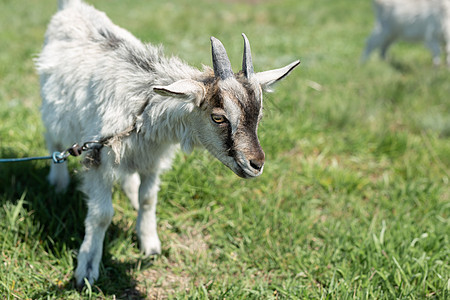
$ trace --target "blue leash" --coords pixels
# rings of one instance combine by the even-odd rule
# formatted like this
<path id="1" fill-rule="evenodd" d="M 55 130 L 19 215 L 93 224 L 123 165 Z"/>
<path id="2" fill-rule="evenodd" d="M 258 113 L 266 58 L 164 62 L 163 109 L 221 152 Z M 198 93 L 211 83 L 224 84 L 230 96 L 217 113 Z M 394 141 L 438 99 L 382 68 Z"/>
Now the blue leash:
<path id="1" fill-rule="evenodd" d="M 40 160 L 53 159 L 53 156 L 44 156 L 40 157 L 32 157 L 20 158 L 16 158 L 0 159 L 0 163 L 18 162 L 22 162 L 36 160 Z"/>
<path id="2" fill-rule="evenodd" d="M 74 144 L 73 146 L 62 152 L 53 152 L 53 154 L 49 156 L 34 157 L 18 158 L 14 158 L 0 159 L 0 163 L 19 162 L 31 161 L 36 160 L 41 160 L 52 159 L 53 163 L 57 164 L 65 162 L 69 156 L 80 156 L 83 152 L 94 149 L 99 149 L 103 147 L 104 143 L 97 141 L 91 141 L 85 143 L 81 146 Z"/>

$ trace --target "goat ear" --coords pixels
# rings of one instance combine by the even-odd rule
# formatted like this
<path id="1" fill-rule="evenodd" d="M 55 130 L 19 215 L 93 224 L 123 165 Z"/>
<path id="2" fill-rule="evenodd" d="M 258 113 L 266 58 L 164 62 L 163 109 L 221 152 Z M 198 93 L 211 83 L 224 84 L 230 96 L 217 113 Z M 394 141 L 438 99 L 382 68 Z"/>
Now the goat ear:
<path id="1" fill-rule="evenodd" d="M 262 89 L 267 92 L 271 92 L 272 90 L 273 85 L 288 75 L 294 68 L 300 64 L 300 60 L 297 60 L 292 63 L 282 68 L 267 71 L 255 73 L 254 75 L 258 81 L 261 86 Z"/>
<path id="2" fill-rule="evenodd" d="M 180 80 L 166 86 L 155 86 L 153 89 L 156 93 L 163 96 L 167 96 L 171 97 L 180 98 L 187 101 L 193 101 L 196 105 L 200 105 L 201 101 L 205 98 L 205 88 L 203 84 L 194 80 L 184 79 L 185 80 Z"/>

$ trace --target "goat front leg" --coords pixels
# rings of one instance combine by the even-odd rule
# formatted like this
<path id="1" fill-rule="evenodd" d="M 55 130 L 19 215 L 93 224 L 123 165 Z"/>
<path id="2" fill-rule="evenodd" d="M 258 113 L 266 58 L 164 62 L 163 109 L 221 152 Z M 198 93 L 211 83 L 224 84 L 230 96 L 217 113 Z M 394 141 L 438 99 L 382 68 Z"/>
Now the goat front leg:
<path id="1" fill-rule="evenodd" d="M 99 265 L 101 260 L 105 233 L 112 219 L 114 213 L 111 196 L 112 194 L 112 179 L 106 177 L 98 170 L 89 170 L 84 173 L 82 190 L 87 196 L 87 202 L 88 212 L 85 221 L 85 233 L 84 240 L 80 248 L 78 256 L 78 264 L 75 273 L 76 282 L 79 287 L 83 286 L 85 278 L 91 284 L 98 279 L 99 273 Z"/>
<path id="2" fill-rule="evenodd" d="M 434 67 L 435 66 L 439 66 L 441 63 L 441 59 L 440 54 L 441 56 L 441 50 L 440 48 L 441 46 L 439 41 L 434 39 L 430 39 L 425 42 L 427 47 L 429 48 L 432 54 L 432 59 Z"/>
<path id="3" fill-rule="evenodd" d="M 139 190 L 139 206 L 137 222 L 137 232 L 140 243 L 141 251 L 147 256 L 161 253 L 161 246 L 157 231 L 156 213 L 157 195 L 159 188 L 159 176 L 156 174 L 149 174 L 151 175 L 141 176 L 141 184 Z"/>

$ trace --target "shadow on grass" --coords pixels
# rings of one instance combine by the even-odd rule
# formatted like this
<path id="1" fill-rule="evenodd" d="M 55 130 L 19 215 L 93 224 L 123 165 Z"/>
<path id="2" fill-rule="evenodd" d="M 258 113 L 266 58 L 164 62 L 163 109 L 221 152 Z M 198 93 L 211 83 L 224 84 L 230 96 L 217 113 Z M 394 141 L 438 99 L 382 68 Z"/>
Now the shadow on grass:
<path id="1" fill-rule="evenodd" d="M 414 72 L 414 68 L 408 63 L 397 59 L 391 58 L 389 61 L 390 65 L 397 71 L 404 75 L 413 73 Z"/>
<path id="2" fill-rule="evenodd" d="M 82 193 L 77 190 L 78 181 L 77 176 L 71 176 L 71 183 L 66 193 L 57 194 L 48 183 L 46 179 L 51 161 L 32 161 L 34 162 L 0 163 L 0 205 L 3 206 L 7 202 L 14 204 L 25 194 L 25 200 L 23 207 L 27 212 L 27 216 L 33 219 L 33 225 L 42 227 L 34 235 L 26 237 L 40 243 L 40 249 L 50 254 L 56 261 L 67 255 L 66 251 L 73 250 L 78 251 L 84 236 L 84 219 L 86 215 L 86 208 Z M 135 280 L 130 276 L 130 272 L 136 265 L 133 261 L 121 262 L 114 260 L 108 251 L 108 247 L 106 244 L 102 261 L 103 265 L 98 282 L 92 288 L 92 292 L 106 296 L 115 295 L 120 298 L 135 299 L 142 299 L 146 296 L 139 292 Z M 51 284 L 40 289 L 32 298 L 56 297 L 65 295 L 72 290 L 76 290 L 73 275 L 68 282 L 62 286 Z M 115 235 L 107 235 L 110 243 L 118 237 L 118 232 L 124 232 L 120 227 L 112 223 L 108 231 Z M 10 151 L 5 154 L 5 149 L 0 149 L 1 157 L 19 157 Z M 80 293 L 85 294 L 85 289 Z M 150 267 L 153 264 L 145 264 Z M 57 278 L 52 281 L 56 282 Z"/>
<path id="3" fill-rule="evenodd" d="M 126 299 L 145 299 L 147 296 L 137 289 L 137 281 L 129 276 L 129 271 L 135 267 L 135 262 L 118 262 L 111 257 L 108 253 L 105 253 L 102 261 L 105 266 L 106 271 L 101 274 L 99 280 L 94 285 L 90 287 L 90 291 L 86 286 L 82 289 L 77 288 L 74 278 L 63 285 L 50 285 L 46 291 L 39 292 L 33 295 L 31 299 L 40 299 L 45 298 L 51 295 L 52 298 L 63 299 L 68 293 L 68 291 L 77 291 L 82 296 L 87 296 L 91 299 L 91 296 L 103 298 Z"/>

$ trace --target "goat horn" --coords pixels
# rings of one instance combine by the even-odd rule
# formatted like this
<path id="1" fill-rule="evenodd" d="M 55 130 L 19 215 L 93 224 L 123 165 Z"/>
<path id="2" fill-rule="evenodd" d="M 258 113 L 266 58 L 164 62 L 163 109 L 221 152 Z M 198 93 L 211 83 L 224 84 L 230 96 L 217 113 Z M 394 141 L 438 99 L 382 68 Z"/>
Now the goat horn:
<path id="1" fill-rule="evenodd" d="M 243 58 L 242 69 L 246 78 L 247 78 L 251 77 L 254 73 L 254 72 L 251 53 L 250 44 L 245 34 L 243 32 L 242 35 L 244 39 L 244 51 Z"/>
<path id="2" fill-rule="evenodd" d="M 215 77 L 219 77 L 223 80 L 233 76 L 233 72 L 232 70 L 230 61 L 228 57 L 225 49 L 223 45 L 219 40 L 214 37 L 211 37 L 212 57 L 214 71 Z"/>

